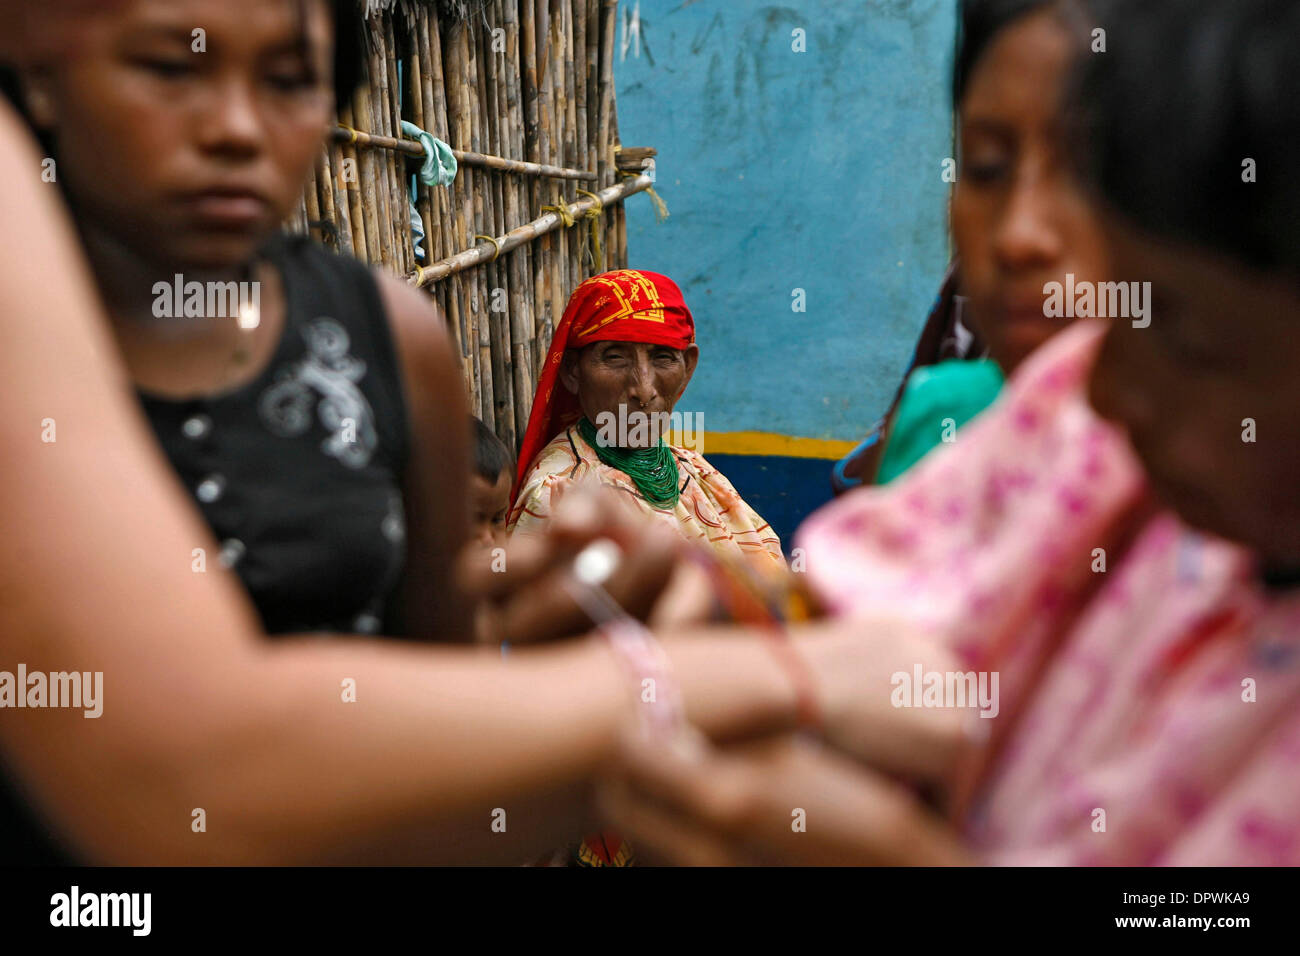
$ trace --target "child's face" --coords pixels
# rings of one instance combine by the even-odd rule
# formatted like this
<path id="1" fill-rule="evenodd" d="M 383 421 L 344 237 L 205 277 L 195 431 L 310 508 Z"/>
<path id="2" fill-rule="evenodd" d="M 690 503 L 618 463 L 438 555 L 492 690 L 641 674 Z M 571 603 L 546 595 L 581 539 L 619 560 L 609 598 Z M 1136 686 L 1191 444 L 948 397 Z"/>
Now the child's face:
<path id="1" fill-rule="evenodd" d="M 510 501 L 511 476 L 508 470 L 503 470 L 494 483 L 490 483 L 477 473 L 472 474 L 470 493 L 473 512 L 472 538 L 475 543 L 488 548 L 503 545 L 506 536 L 505 532 Z"/>
<path id="2" fill-rule="evenodd" d="M 30 110 L 38 123 L 53 130 L 57 147 L 57 172 L 80 216 L 145 259 L 178 267 L 225 268 L 242 264 L 291 211 L 319 149 L 332 111 L 332 18 L 324 0 L 128 0 L 84 17 L 75 51 L 29 72 Z"/>
<path id="3" fill-rule="evenodd" d="M 1292 279 L 1252 272 L 1224 258 L 1192 247 L 1156 242 L 1117 222 L 1112 228 L 1114 250 L 1124 279 L 1152 282 L 1150 327 L 1135 329 L 1130 321 L 1114 320 L 1092 375 L 1091 400 L 1098 411 L 1124 427 L 1158 494 L 1189 523 L 1255 548 L 1268 566 L 1285 569 L 1300 567 L 1300 380 L 1300 288 Z"/>

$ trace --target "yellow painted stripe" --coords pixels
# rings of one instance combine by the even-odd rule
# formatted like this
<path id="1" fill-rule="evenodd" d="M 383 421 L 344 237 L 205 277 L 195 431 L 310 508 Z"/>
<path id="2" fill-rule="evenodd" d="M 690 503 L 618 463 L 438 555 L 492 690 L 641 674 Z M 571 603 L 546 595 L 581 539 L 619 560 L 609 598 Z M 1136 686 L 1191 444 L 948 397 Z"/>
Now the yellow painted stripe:
<path id="1" fill-rule="evenodd" d="M 858 443 L 849 441 L 809 438 L 754 431 L 734 432 L 706 432 L 692 436 L 692 446 L 706 457 L 715 454 L 725 454 L 792 457 L 837 460 L 854 449 Z M 673 432 L 666 437 L 670 444 L 682 444 L 679 433 Z"/>

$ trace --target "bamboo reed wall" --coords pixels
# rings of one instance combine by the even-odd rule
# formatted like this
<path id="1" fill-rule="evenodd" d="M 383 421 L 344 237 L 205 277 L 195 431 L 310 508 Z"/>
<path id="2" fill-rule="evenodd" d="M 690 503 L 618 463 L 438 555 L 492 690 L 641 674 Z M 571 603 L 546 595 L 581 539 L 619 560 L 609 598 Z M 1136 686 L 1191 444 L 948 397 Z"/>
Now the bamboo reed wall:
<path id="1" fill-rule="evenodd" d="M 338 116 L 340 127 L 321 154 L 290 229 L 313 234 L 328 245 L 406 277 L 436 297 L 460 351 L 470 408 L 515 449 L 527 424 L 539 367 L 571 291 L 583 278 L 627 264 L 626 230 L 622 198 L 649 187 L 652 179 L 639 171 L 653 149 L 619 150 L 613 75 L 618 0 L 362 0 L 369 78 Z M 418 185 L 416 206 L 425 230 L 423 261 L 416 258 L 410 233 L 410 175 L 420 167 L 423 150 L 416 141 L 400 138 L 404 118 L 455 148 L 460 170 L 450 187 Z"/>

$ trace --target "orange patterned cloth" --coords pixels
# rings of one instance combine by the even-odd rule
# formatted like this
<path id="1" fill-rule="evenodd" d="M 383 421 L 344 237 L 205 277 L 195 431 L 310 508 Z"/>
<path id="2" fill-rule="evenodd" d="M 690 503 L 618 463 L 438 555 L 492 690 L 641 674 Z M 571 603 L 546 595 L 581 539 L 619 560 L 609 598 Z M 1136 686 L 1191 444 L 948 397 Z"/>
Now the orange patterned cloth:
<path id="1" fill-rule="evenodd" d="M 685 539 L 704 543 L 727 557 L 740 558 L 766 578 L 785 572 L 786 566 L 777 534 L 740 496 L 727 479 L 696 452 L 672 445 L 683 486 L 677 505 L 670 510 L 653 507 L 642 496 L 629 476 L 601 462 L 594 448 L 586 442 L 576 427 L 569 427 L 543 448 L 524 478 L 507 526 L 510 533 L 542 534 L 556 502 L 573 482 L 593 479 L 628 494 L 644 512 L 673 526 Z"/>

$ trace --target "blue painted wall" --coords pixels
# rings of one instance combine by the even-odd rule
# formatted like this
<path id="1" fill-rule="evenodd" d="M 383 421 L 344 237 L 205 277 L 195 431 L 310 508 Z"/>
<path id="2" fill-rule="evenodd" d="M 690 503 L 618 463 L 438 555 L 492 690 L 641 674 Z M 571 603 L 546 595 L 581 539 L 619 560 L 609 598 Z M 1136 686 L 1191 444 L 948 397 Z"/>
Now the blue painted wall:
<path id="1" fill-rule="evenodd" d="M 891 397 L 946 264 L 946 185 L 940 180 L 941 161 L 951 153 L 948 83 L 955 26 L 954 0 L 795 0 L 780 6 L 747 0 L 640 0 L 640 56 L 633 43 L 616 67 L 620 136 L 625 144 L 658 147 L 658 189 L 672 212 L 665 224 L 656 224 L 648 201 L 628 205 L 630 262 L 675 277 L 696 312 L 704 360 L 685 404 L 705 412 L 709 431 L 759 430 L 811 437 L 856 439 Z M 791 312 L 793 288 L 807 290 L 807 313 Z M 791 52 L 793 29 L 806 30 L 807 53 Z M 622 0 L 620 17 L 631 14 L 637 0 Z"/>
<path id="2" fill-rule="evenodd" d="M 650 202 L 636 198 L 628 204 L 629 264 L 669 274 L 680 283 L 697 319 L 702 364 L 680 407 L 704 413 L 707 432 L 755 430 L 804 437 L 857 440 L 889 404 L 947 263 L 946 200 L 940 164 L 952 151 L 948 91 L 955 26 L 955 0 L 790 0 L 781 6 L 749 0 L 639 0 L 640 45 L 633 35 L 615 71 L 621 142 L 658 148 L 657 188 L 672 212 L 666 223 L 656 224 Z M 807 463 L 790 472 L 773 462 L 736 486 L 751 500 L 792 493 L 788 482 L 807 481 Z M 792 313 L 792 289 L 805 289 L 807 312 Z M 638 1 L 622 0 L 620 37 Z M 805 30 L 806 53 L 792 51 L 794 29 Z"/>
<path id="3" fill-rule="evenodd" d="M 763 518 L 780 539 L 788 557 L 793 545 L 792 538 L 795 530 L 809 514 L 832 497 L 829 482 L 830 461 L 813 458 L 720 454 L 707 454 L 708 461 L 723 473 L 745 499 Z"/>

